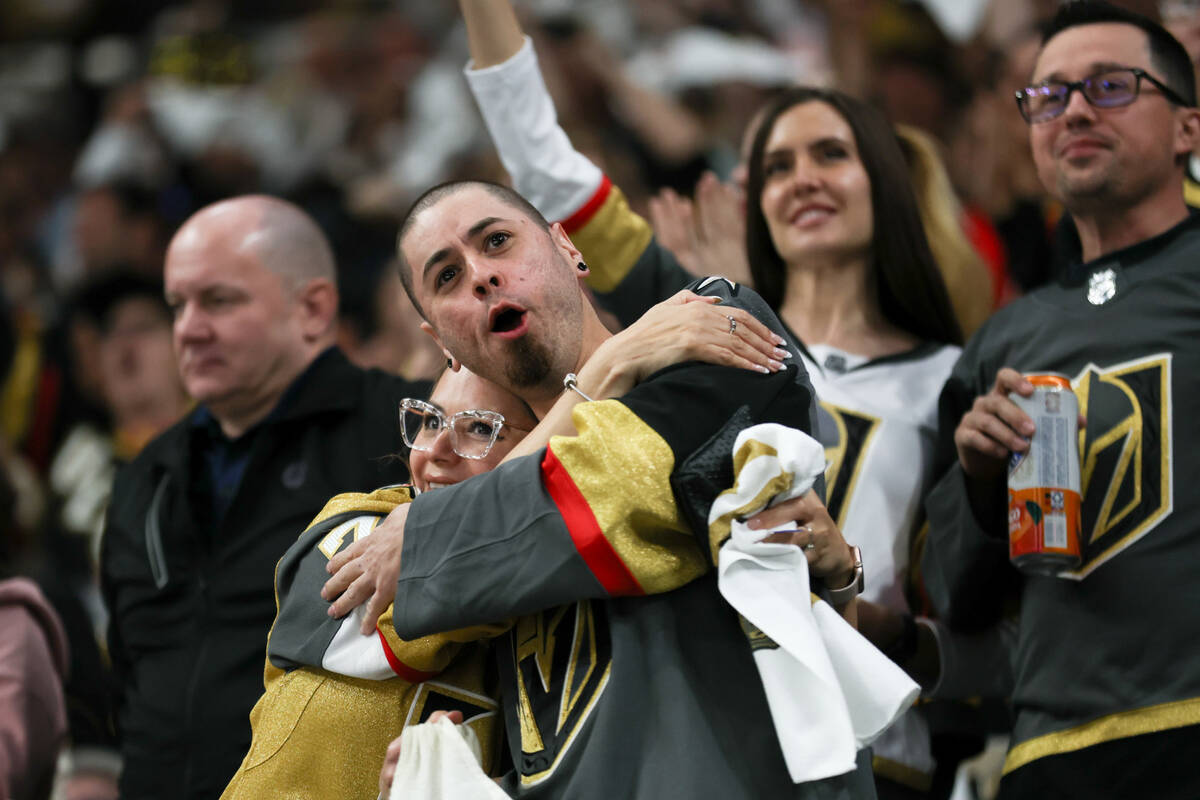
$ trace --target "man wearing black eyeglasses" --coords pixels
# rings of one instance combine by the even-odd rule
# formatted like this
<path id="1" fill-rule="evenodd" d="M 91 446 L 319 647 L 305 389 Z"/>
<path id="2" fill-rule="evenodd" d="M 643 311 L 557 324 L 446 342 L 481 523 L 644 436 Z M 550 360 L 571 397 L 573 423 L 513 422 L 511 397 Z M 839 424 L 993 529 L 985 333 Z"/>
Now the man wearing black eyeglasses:
<path id="1" fill-rule="evenodd" d="M 923 576 L 934 602 L 952 626 L 983 628 L 1019 606 L 1013 736 L 1001 792 L 1002 797 L 1200 797 L 1200 773 L 1190 761 L 1200 746 L 1200 674 L 1193 647 L 1200 630 L 1200 605 L 1190 593 L 1200 552 L 1200 497 L 1191 488 L 1200 417 L 1177 410 L 1193 408 L 1200 384 L 1200 223 L 1183 202 L 1184 166 L 1200 138 L 1194 71 L 1185 49 L 1156 22 L 1100 2 L 1075 2 L 1062 7 L 1048 29 L 1029 86 L 1016 93 L 1017 109 L 1029 126 L 1032 152 L 1040 179 L 1071 215 L 1082 252 L 1063 278 L 996 313 L 968 344 L 941 397 L 943 456 L 949 468 L 926 502 L 931 529 L 923 561 Z M 1009 456 L 1028 451 L 1030 437 L 1043 435 L 1009 397 L 1033 395 L 1025 375 L 1047 371 L 1070 377 L 1087 425 L 1079 439 L 1083 490 L 1081 566 L 1054 576 L 1024 576 L 1008 564 L 1005 475 Z"/>

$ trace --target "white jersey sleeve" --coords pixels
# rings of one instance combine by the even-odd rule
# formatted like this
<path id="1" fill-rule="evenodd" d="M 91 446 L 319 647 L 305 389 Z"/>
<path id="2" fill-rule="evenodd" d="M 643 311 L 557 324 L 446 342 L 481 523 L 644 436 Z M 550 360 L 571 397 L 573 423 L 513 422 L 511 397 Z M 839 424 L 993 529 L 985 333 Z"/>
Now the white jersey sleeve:
<path id="1" fill-rule="evenodd" d="M 602 185 L 605 177 L 599 168 L 575 149 L 559 124 L 553 101 L 545 85 L 531 41 L 527 36 L 521 50 L 504 63 L 476 70 L 470 61 L 465 68 L 465 75 L 502 162 L 513 180 L 515 189 L 528 200 L 550 221 L 563 221 L 584 207 Z"/>

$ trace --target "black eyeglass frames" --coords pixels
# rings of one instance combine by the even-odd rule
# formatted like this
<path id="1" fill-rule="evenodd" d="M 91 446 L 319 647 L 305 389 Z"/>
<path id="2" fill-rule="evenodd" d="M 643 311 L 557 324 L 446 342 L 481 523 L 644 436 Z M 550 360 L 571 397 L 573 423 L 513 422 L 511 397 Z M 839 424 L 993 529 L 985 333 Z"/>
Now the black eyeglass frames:
<path id="1" fill-rule="evenodd" d="M 1121 68 L 1106 70 L 1078 81 L 1048 81 L 1019 90 L 1014 94 L 1021 116 L 1030 124 L 1045 122 L 1060 116 L 1067 108 L 1072 93 L 1077 89 L 1092 106 L 1100 108 L 1110 108 L 1129 105 L 1139 96 L 1142 79 L 1154 85 L 1170 103 L 1185 107 L 1190 105 L 1175 91 L 1146 71 L 1138 68 Z"/>

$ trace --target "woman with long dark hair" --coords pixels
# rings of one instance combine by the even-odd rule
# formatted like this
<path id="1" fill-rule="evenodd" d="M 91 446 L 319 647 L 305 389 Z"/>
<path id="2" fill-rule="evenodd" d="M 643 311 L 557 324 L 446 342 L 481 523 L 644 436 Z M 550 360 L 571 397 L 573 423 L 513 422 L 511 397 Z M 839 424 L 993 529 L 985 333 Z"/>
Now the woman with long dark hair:
<path id="1" fill-rule="evenodd" d="M 747 212 L 747 251 L 755 287 L 805 342 L 846 342 L 860 355 L 876 357 L 907 351 L 920 342 L 961 345 L 961 333 L 924 231 L 904 156 L 894 131 L 878 111 L 858 100 L 835 90 L 802 87 L 787 91 L 766 108 L 751 148 L 747 192 Z"/>

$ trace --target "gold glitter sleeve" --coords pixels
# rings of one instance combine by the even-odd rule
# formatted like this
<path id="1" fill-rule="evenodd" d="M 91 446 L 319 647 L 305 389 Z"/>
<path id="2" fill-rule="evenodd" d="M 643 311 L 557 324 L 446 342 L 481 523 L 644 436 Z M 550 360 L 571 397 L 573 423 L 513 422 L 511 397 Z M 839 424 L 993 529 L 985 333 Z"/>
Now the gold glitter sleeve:
<path id="1" fill-rule="evenodd" d="M 306 529 L 310 529 L 333 516 L 347 512 L 356 512 L 362 514 L 378 514 L 384 517 L 398 506 L 410 502 L 413 498 L 412 490 L 407 486 L 388 486 L 366 493 L 355 492 L 339 494 L 330 499 Z"/>
<path id="2" fill-rule="evenodd" d="M 552 438 L 542 463 L 543 482 L 559 510 L 578 552 L 607 592 L 612 596 L 660 593 L 680 587 L 706 572 L 707 563 L 677 506 L 670 482 L 675 460 L 672 448 L 656 431 L 616 399 L 577 405 L 573 416 L 578 436 Z"/>
<path id="3" fill-rule="evenodd" d="M 377 627 L 385 648 L 385 654 L 393 670 L 403 678 L 416 682 L 430 679 L 445 670 L 465 644 L 499 636 L 511 628 L 511 622 L 474 626 L 445 633 L 434 634 L 411 640 L 403 639 L 396 634 L 393 624 L 393 606 L 389 605 L 378 621 Z"/>
<path id="4" fill-rule="evenodd" d="M 590 267 L 587 283 L 595 291 L 610 292 L 622 282 L 649 245 L 653 234 L 648 222 L 632 210 L 621 190 L 606 180 L 597 195 L 597 207 L 593 210 L 585 206 L 581 213 L 564 222 L 564 226 Z"/>

